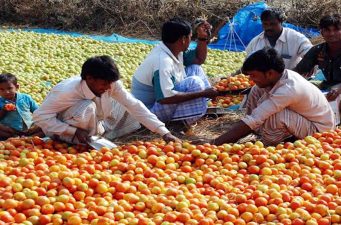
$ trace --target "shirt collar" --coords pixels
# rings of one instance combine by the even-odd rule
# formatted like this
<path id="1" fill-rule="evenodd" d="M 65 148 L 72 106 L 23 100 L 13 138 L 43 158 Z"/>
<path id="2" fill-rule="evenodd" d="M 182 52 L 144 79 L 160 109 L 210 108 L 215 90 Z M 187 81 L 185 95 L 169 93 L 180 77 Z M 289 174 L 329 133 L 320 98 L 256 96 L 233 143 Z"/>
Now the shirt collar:
<path id="1" fill-rule="evenodd" d="M 270 95 L 271 94 L 278 88 L 278 87 L 284 85 L 282 84 L 286 82 L 285 81 L 288 77 L 288 71 L 285 69 L 283 72 L 281 77 L 273 87 L 271 88 L 266 89 Z"/>
<path id="2" fill-rule="evenodd" d="M 286 33 L 286 29 L 284 26 L 281 34 L 278 39 L 280 41 L 284 43 L 285 42 L 287 42 L 287 39 L 285 33 Z M 261 39 L 266 39 L 264 32 L 265 31 L 263 31 L 260 36 Z"/>
<path id="3" fill-rule="evenodd" d="M 173 55 L 173 54 L 169 48 L 162 42 L 160 44 L 161 49 L 169 55 L 176 63 L 180 63 L 179 59 Z"/>
<path id="4" fill-rule="evenodd" d="M 90 89 L 87 84 L 85 80 L 82 79 L 81 82 L 81 89 L 85 97 L 85 99 L 87 99 L 91 100 L 95 98 L 96 98 L 96 96 Z"/>

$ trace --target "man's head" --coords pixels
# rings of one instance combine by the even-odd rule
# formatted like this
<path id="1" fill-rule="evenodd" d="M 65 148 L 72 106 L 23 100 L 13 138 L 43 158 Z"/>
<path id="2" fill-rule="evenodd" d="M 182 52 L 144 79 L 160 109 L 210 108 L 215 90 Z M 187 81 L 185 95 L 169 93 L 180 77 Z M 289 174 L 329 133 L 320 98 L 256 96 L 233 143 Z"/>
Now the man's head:
<path id="1" fill-rule="evenodd" d="M 263 88 L 268 87 L 272 87 L 280 78 L 285 68 L 284 62 L 281 56 L 277 53 L 275 49 L 271 48 L 266 48 L 257 51 L 248 57 L 245 61 L 242 68 L 242 72 L 247 75 L 249 75 L 251 80 L 253 80 L 258 87 Z"/>
<path id="2" fill-rule="evenodd" d="M 95 56 L 97 57 L 92 57 L 86 60 L 82 67 L 81 78 L 86 81 L 87 84 L 91 91 L 97 96 L 101 96 L 104 92 L 108 90 L 113 82 L 119 80 L 120 76 L 119 71 L 113 60 L 110 56 Z"/>
<path id="3" fill-rule="evenodd" d="M 274 37 L 279 36 L 283 29 L 282 24 L 285 20 L 285 18 L 286 18 L 284 13 L 281 9 L 275 8 L 269 8 L 262 12 L 261 17 L 262 24 L 265 35 L 265 36 L 270 37 Z"/>
<path id="4" fill-rule="evenodd" d="M 189 46 L 191 40 L 192 32 L 190 23 L 180 18 L 173 18 L 163 24 L 162 29 L 162 42 L 167 45 L 168 44 L 175 44 L 177 43 L 184 52 Z"/>
<path id="5" fill-rule="evenodd" d="M 335 14 L 331 15 L 327 15 L 322 17 L 320 21 L 319 26 L 321 33 L 321 34 L 327 43 L 331 43 L 340 42 L 341 40 L 341 22 L 340 15 L 338 14 Z"/>
<path id="6" fill-rule="evenodd" d="M 4 98 L 9 100 L 13 100 L 15 99 L 15 95 L 19 86 L 17 82 L 17 78 L 13 74 L 7 73 L 5 74 L 0 74 L 0 96 Z"/>

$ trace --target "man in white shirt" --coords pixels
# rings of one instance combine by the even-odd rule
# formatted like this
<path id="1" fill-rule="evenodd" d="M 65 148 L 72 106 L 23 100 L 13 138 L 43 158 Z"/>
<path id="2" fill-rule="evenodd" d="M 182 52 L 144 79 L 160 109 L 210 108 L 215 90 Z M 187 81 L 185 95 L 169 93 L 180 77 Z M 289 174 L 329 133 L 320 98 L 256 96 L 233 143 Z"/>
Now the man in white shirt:
<path id="1" fill-rule="evenodd" d="M 270 8 L 263 11 L 261 15 L 261 19 L 263 30 L 263 32 L 253 38 L 246 48 L 247 57 L 253 53 L 257 51 L 266 47 L 270 47 L 275 49 L 280 54 L 284 61 L 286 69 L 294 69 L 295 67 L 309 50 L 312 46 L 312 45 L 308 38 L 302 34 L 292 29 L 283 27 L 282 25 L 285 20 L 285 16 L 284 12 L 280 9 L 276 8 Z M 240 69 L 230 75 L 236 75 L 242 72 Z"/>
<path id="2" fill-rule="evenodd" d="M 247 58 L 243 65 L 242 69 L 243 73 L 249 75 L 256 85 L 252 88 L 246 103 L 246 117 L 232 125 L 230 129 L 226 133 L 211 141 L 211 143 L 219 145 L 225 143 L 235 142 L 253 132 L 258 134 L 265 145 L 275 145 L 289 138 L 303 138 L 316 132 L 324 132 L 335 128 L 335 121 L 334 114 L 326 98 L 320 90 L 297 73 L 293 71 L 285 69 L 284 61 L 274 49 L 270 48 L 266 48 L 256 52 Z"/>
<path id="3" fill-rule="evenodd" d="M 196 49 L 187 51 L 191 40 L 192 33 L 190 24 L 188 22 L 178 18 L 173 18 L 163 24 L 162 31 L 162 41 L 159 45 L 155 47 L 138 68 L 133 77 L 132 84 L 132 93 L 136 98 L 140 100 L 163 122 L 172 121 L 182 121 L 189 125 L 199 119 L 206 113 L 207 107 L 207 98 L 217 96 L 219 93 L 213 88 L 211 88 L 210 84 L 203 70 L 200 66 L 205 61 L 207 54 L 207 45 L 209 40 L 210 26 L 205 20 L 196 27 L 197 41 L 197 45 Z"/>
<path id="4" fill-rule="evenodd" d="M 81 77 L 73 77 L 63 81 L 56 85 L 49 93 L 40 107 L 33 113 L 33 120 L 43 131 L 48 137 L 56 137 L 70 143 L 87 143 L 89 137 L 93 135 L 102 135 L 110 139 L 118 137 L 138 129 L 141 125 L 136 121 L 140 122 L 152 131 L 160 134 L 167 141 L 171 141 L 178 140 L 169 131 L 162 122 L 143 105 L 143 103 L 136 99 L 128 92 L 124 88 L 119 78 L 119 72 L 112 58 L 108 56 L 99 56 L 90 58 L 82 65 Z"/>
<path id="5" fill-rule="evenodd" d="M 247 57 L 254 52 L 261 49 L 265 47 L 271 47 L 277 50 L 283 59 L 285 63 L 285 69 L 293 69 L 312 46 L 312 45 L 308 38 L 302 34 L 292 29 L 283 27 L 282 24 L 285 19 L 285 14 L 279 9 L 273 8 L 271 9 L 267 9 L 262 12 L 261 16 L 262 26 L 264 31 L 260 34 L 253 38 L 246 48 Z"/>

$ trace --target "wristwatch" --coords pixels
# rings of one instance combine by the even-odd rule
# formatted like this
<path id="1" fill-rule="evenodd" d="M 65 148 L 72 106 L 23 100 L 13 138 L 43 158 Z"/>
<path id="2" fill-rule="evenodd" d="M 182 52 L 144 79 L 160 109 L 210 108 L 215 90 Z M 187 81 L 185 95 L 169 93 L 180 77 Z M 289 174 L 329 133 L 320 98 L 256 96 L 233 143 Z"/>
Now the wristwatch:
<path id="1" fill-rule="evenodd" d="M 197 38 L 198 41 L 206 41 L 208 43 L 211 41 L 207 38 Z"/>

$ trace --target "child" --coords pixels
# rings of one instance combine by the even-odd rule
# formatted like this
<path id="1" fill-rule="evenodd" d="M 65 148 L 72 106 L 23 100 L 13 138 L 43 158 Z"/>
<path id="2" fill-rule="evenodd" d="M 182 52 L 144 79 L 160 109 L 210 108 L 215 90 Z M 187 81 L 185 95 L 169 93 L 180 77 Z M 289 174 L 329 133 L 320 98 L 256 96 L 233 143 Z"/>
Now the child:
<path id="1" fill-rule="evenodd" d="M 33 123 L 32 118 L 32 114 L 38 107 L 37 103 L 34 101 L 30 95 L 17 92 L 19 86 L 17 82 L 17 78 L 11 74 L 0 74 L 0 139 L 6 139 L 10 137 L 22 135 L 33 136 L 42 136 L 42 131 L 36 126 L 32 126 Z"/>

